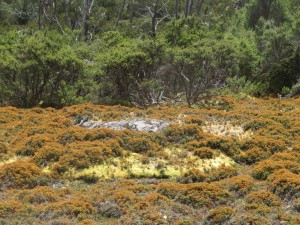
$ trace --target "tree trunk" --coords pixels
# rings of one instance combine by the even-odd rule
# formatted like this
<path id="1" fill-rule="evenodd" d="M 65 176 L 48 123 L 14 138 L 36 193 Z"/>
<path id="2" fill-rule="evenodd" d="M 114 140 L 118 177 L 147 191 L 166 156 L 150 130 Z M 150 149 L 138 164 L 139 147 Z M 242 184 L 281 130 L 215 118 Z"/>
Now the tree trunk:
<path id="1" fill-rule="evenodd" d="M 65 0 L 65 4 L 66 16 L 66 21 L 70 29 L 72 29 L 72 25 L 70 15 L 70 1 L 72 0 Z"/>
<path id="2" fill-rule="evenodd" d="M 88 33 L 88 23 L 87 23 L 89 15 L 88 16 L 89 12 L 88 13 L 89 9 L 89 0 L 84 0 L 84 6 L 82 14 L 82 33 L 84 37 L 86 37 Z"/>
<path id="3" fill-rule="evenodd" d="M 189 17 L 188 16 L 189 6 L 189 0 L 186 0 L 185 14 L 185 18 Z"/>
<path id="4" fill-rule="evenodd" d="M 124 10 L 126 2 L 126 0 L 123 0 L 123 3 L 118 14 L 117 20 L 115 26 L 116 24 L 116 28 L 117 27 L 122 16 L 122 14 Z"/>
<path id="5" fill-rule="evenodd" d="M 199 16 L 200 16 L 201 11 L 203 2 L 203 0 L 198 0 L 197 10 L 196 15 Z"/>
<path id="6" fill-rule="evenodd" d="M 188 16 L 192 15 L 193 10 L 194 0 L 189 0 L 188 12 Z"/>
<path id="7" fill-rule="evenodd" d="M 38 29 L 41 30 L 41 25 L 42 27 L 41 22 L 42 7 L 42 0 L 39 0 L 39 4 L 38 15 Z"/>
<path id="8" fill-rule="evenodd" d="M 151 25 L 152 29 L 152 36 L 156 36 L 156 24 L 157 12 L 158 8 L 159 0 L 155 0 L 154 7 L 152 15 L 152 27 Z"/>
<path id="9" fill-rule="evenodd" d="M 174 8 L 175 14 L 175 18 L 178 19 L 179 19 L 179 0 L 175 0 Z"/>

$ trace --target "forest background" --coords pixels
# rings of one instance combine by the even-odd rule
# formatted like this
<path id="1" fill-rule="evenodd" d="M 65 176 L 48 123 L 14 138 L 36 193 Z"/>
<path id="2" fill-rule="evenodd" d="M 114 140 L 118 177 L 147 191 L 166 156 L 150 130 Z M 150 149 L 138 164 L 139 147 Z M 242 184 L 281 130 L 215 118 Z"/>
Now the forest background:
<path id="1" fill-rule="evenodd" d="M 214 95 L 229 94 L 235 95 L 243 93 L 248 96 L 281 95 L 291 95 L 299 89 L 300 69 L 300 0 L 231 0 L 225 1 L 213 0 L 0 0 L 0 106 L 10 105 L 20 107 L 49 106 L 58 107 L 86 102 L 109 104 L 135 105 L 145 107 L 167 101 L 174 102 L 185 100 L 190 107 L 201 99 Z"/>

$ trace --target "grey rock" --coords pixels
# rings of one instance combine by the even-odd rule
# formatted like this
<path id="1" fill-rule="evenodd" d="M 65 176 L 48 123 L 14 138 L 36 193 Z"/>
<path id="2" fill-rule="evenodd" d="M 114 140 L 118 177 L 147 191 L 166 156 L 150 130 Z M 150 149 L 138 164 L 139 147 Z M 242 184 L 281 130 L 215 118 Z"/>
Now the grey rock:
<path id="1" fill-rule="evenodd" d="M 78 124 L 78 126 L 80 126 L 87 129 L 104 128 L 108 128 L 116 130 L 123 130 L 128 129 L 134 131 L 154 132 L 163 131 L 170 123 L 170 121 L 142 118 L 138 118 L 136 119 L 126 120 L 114 121 L 106 122 L 90 121 L 86 121 Z"/>

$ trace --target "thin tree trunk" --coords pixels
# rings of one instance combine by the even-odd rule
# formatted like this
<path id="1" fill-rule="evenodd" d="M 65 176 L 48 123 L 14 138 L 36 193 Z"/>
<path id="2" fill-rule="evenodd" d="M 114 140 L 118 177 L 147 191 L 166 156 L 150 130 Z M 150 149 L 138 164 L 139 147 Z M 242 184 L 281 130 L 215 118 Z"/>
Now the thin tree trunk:
<path id="1" fill-rule="evenodd" d="M 193 10 L 194 0 L 190 0 L 189 2 L 188 11 L 188 16 L 192 15 Z"/>
<path id="2" fill-rule="evenodd" d="M 70 15 L 70 1 L 72 0 L 65 0 L 65 4 L 66 16 L 66 20 L 68 25 L 71 30 L 72 28 L 72 27 Z"/>
<path id="3" fill-rule="evenodd" d="M 178 19 L 179 19 L 179 0 L 175 0 L 174 8 L 175 14 L 175 18 Z"/>
<path id="4" fill-rule="evenodd" d="M 203 2 L 203 0 L 198 0 L 197 10 L 196 15 L 199 16 L 200 16 L 201 11 Z"/>
<path id="5" fill-rule="evenodd" d="M 123 0 L 123 3 L 119 12 L 118 15 L 116 23 L 116 27 L 117 27 L 122 16 L 122 14 L 124 10 L 126 2 L 126 0 Z"/>
<path id="6" fill-rule="evenodd" d="M 189 2 L 189 0 L 186 0 L 185 14 L 185 18 L 189 17 L 188 16 Z"/>
<path id="7" fill-rule="evenodd" d="M 158 8 L 159 0 L 155 0 L 155 1 L 152 17 L 152 36 L 156 36 L 156 22 L 157 12 Z"/>
<path id="8" fill-rule="evenodd" d="M 89 0 L 84 0 L 84 6 L 82 16 L 82 33 L 84 36 L 85 37 L 87 36 L 88 32 L 88 25 L 87 23 L 89 14 L 88 10 L 89 12 Z"/>
<path id="9" fill-rule="evenodd" d="M 41 21 L 42 7 L 42 0 L 39 0 L 39 4 L 38 15 L 38 29 L 41 30 Z"/>

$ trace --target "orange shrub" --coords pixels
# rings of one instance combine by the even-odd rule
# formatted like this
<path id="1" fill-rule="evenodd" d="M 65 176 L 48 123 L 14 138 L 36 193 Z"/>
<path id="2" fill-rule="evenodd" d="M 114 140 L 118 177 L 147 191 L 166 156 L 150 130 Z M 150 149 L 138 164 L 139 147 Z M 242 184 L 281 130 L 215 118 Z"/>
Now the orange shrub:
<path id="1" fill-rule="evenodd" d="M 286 149 L 286 145 L 283 141 L 279 140 L 275 140 L 273 139 L 260 136 L 255 136 L 255 137 L 249 140 L 244 141 L 242 148 L 243 150 L 247 150 L 256 147 L 258 147 L 264 150 L 273 154 L 277 152 L 281 152 L 285 150 Z"/>
<path id="2" fill-rule="evenodd" d="M 161 148 L 161 147 L 157 145 L 153 142 L 145 138 L 134 138 L 129 140 L 126 147 L 127 149 L 132 151 L 138 153 L 146 152 L 152 150 L 157 150 Z"/>
<path id="3" fill-rule="evenodd" d="M 199 157 L 201 159 L 209 159 L 213 158 L 214 154 L 213 150 L 211 148 L 205 147 L 201 147 L 203 148 L 199 148 L 195 149 L 194 154 L 194 155 Z"/>
<path id="4" fill-rule="evenodd" d="M 8 150 L 7 145 L 2 142 L 0 142 L 0 154 L 2 155 L 3 154 L 7 154 L 8 152 Z"/>
<path id="5" fill-rule="evenodd" d="M 179 182 L 186 183 L 191 183 L 202 182 L 206 180 L 208 175 L 203 172 L 197 169 L 191 169 L 187 171 L 182 175 L 184 176 L 179 179 L 181 181 Z"/>
<path id="6" fill-rule="evenodd" d="M 42 187 L 36 187 L 35 189 L 29 190 L 24 191 L 19 194 L 19 199 L 23 201 L 21 202 L 28 202 L 32 204 L 36 203 L 39 204 L 44 203 L 55 202 L 59 200 L 59 196 L 53 188 L 49 187 L 44 187 L 40 186 Z"/>
<path id="7" fill-rule="evenodd" d="M 36 134 L 38 135 L 31 136 L 20 141 L 19 140 L 17 146 L 14 146 L 15 150 L 15 152 L 17 155 L 28 156 L 32 156 L 40 149 L 44 146 L 49 139 L 45 135 L 41 134 Z"/>
<path id="8" fill-rule="evenodd" d="M 241 152 L 238 140 L 232 138 L 226 137 L 218 138 L 220 137 L 212 137 L 205 139 L 203 142 L 204 146 L 209 147 L 213 149 L 218 149 L 222 151 L 229 156 L 233 156 L 240 153 Z"/>
<path id="9" fill-rule="evenodd" d="M 85 201 L 76 199 L 72 199 L 74 200 L 66 200 L 55 203 L 51 203 L 46 206 L 45 210 L 40 217 L 47 220 L 62 216 L 67 216 L 72 218 L 77 217 L 95 212 L 95 208 L 89 203 Z"/>
<path id="10" fill-rule="evenodd" d="M 254 147 L 246 151 L 241 153 L 233 158 L 238 162 L 244 163 L 250 165 L 260 161 L 263 160 L 267 159 L 271 154 L 269 151 L 263 150 L 262 148 L 256 147 Z"/>
<path id="11" fill-rule="evenodd" d="M 300 197 L 300 174 L 295 174 L 285 169 L 282 169 L 275 172 L 275 173 L 270 176 L 268 180 L 272 182 L 272 191 L 280 196 L 284 198 Z"/>
<path id="12" fill-rule="evenodd" d="M 227 166 L 223 165 L 216 169 L 214 169 L 208 173 L 208 180 L 213 181 L 218 181 L 227 178 L 233 177 L 238 175 L 237 169 L 231 166 Z"/>
<path id="13" fill-rule="evenodd" d="M 207 216 L 205 219 L 204 225 L 205 224 L 219 224 L 219 225 L 223 224 L 232 218 L 236 213 L 234 209 L 228 206 L 220 206 L 214 209 L 209 211 Z"/>
<path id="14" fill-rule="evenodd" d="M 12 217 L 13 214 L 17 213 L 20 209 L 22 205 L 22 203 L 17 201 L 5 201 L 1 200 L 0 203 L 0 218 L 4 219 Z"/>
<path id="15" fill-rule="evenodd" d="M 254 167 L 252 174 L 253 177 L 259 180 L 264 180 L 268 178 L 268 176 L 276 171 L 284 168 L 296 173 L 299 173 L 300 171 L 300 165 L 296 162 L 285 160 L 276 161 L 270 160 L 263 160 L 265 161 L 261 161 L 256 165 Z"/>
<path id="16" fill-rule="evenodd" d="M 40 166 L 47 166 L 51 163 L 56 162 L 58 162 L 60 158 L 66 151 L 66 149 L 61 145 L 57 143 L 53 142 L 53 143 L 46 144 L 45 146 L 36 152 L 32 159 L 36 163 Z"/>
<path id="17" fill-rule="evenodd" d="M 243 196 L 249 192 L 250 191 L 251 191 L 254 185 L 254 181 L 255 182 L 253 178 L 247 175 L 238 175 L 240 176 L 236 176 L 226 179 L 225 179 L 219 182 L 217 182 L 217 185 L 221 187 L 224 187 L 230 191 L 236 192 L 235 193 L 239 196 Z"/>
<path id="18" fill-rule="evenodd" d="M 171 125 L 167 127 L 164 131 L 164 133 L 166 136 L 168 140 L 168 141 L 176 143 L 185 143 L 194 139 L 199 139 L 203 138 L 203 132 L 201 128 L 196 124 L 184 124 L 180 125 L 176 124 L 171 124 Z"/>
<path id="19" fill-rule="evenodd" d="M 17 161 L 12 163 L 4 165 L 4 166 L 0 168 L 0 181 L 1 181 L 0 185 L 1 189 L 14 188 L 33 188 L 39 185 L 44 185 L 46 184 L 48 179 L 47 175 L 42 172 L 40 168 L 35 165 L 35 164 L 23 161 Z"/>
<path id="20" fill-rule="evenodd" d="M 300 197 L 298 198 L 295 200 L 294 200 L 293 204 L 293 208 L 298 212 L 300 213 Z"/>
<path id="21" fill-rule="evenodd" d="M 270 192 L 266 191 L 255 191 L 253 192 L 252 192 L 246 196 L 246 202 L 249 204 L 253 204 L 253 203 L 266 205 L 266 206 L 270 207 L 274 207 L 282 205 L 280 200 L 277 196 Z"/>
<path id="22" fill-rule="evenodd" d="M 177 201 L 184 204 L 190 205 L 196 208 L 205 206 L 209 208 L 232 201 L 232 197 L 229 192 L 216 186 L 216 185 L 205 183 L 185 184 L 167 183 L 163 183 L 158 186 L 158 193 L 168 197 Z"/>

